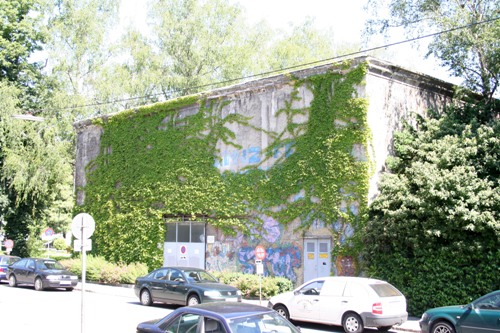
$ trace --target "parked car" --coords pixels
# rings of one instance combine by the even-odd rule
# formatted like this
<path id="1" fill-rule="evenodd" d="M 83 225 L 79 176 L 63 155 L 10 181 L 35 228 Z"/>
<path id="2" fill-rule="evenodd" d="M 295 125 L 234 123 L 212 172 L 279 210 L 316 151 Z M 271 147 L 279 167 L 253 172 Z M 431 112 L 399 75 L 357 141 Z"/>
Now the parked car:
<path id="1" fill-rule="evenodd" d="M 419 322 L 422 333 L 444 333 L 467 332 L 500 332 L 500 290 L 496 290 L 481 297 L 466 305 L 457 305 L 434 308 L 428 310 L 424 312 Z"/>
<path id="2" fill-rule="evenodd" d="M 300 333 L 299 329 L 292 324 L 273 310 L 257 305 L 246 303 L 224 302 L 216 302 L 178 308 L 162 319 L 140 323 L 137 327 L 137 333 L 163 333 L 167 332 L 180 333 L 260 333 Z"/>
<path id="3" fill-rule="evenodd" d="M 35 289 L 38 291 L 51 288 L 63 288 L 71 292 L 78 283 L 78 276 L 65 269 L 59 262 L 53 259 L 33 258 L 24 258 L 10 265 L 9 264 L 7 275 L 10 287 L 15 287 L 19 285 L 33 285 Z"/>
<path id="4" fill-rule="evenodd" d="M 9 265 L 15 262 L 21 258 L 17 256 L 4 255 L 0 255 L 0 281 L 5 280 L 7 280 L 7 274 L 6 276 L 7 270 Z"/>
<path id="5" fill-rule="evenodd" d="M 241 302 L 241 291 L 232 286 L 221 283 L 214 277 L 206 271 L 202 269 L 189 267 L 162 267 L 147 274 L 146 276 L 137 278 L 134 285 L 135 294 L 139 297 L 141 304 L 148 306 L 154 302 L 158 302 L 183 305 L 193 305 L 201 303 L 211 302 L 228 301 Z"/>
<path id="6" fill-rule="evenodd" d="M 408 316 L 406 309 L 406 298 L 400 291 L 386 281 L 374 279 L 357 277 L 335 277 L 331 276 L 313 279 L 303 284 L 293 291 L 280 294 L 270 298 L 268 307 L 275 310 L 287 319 L 331 325 L 342 326 L 345 332 L 354 333 L 362 333 L 365 327 L 375 327 L 382 331 L 388 331 L 393 325 L 401 324 L 407 320 Z"/>

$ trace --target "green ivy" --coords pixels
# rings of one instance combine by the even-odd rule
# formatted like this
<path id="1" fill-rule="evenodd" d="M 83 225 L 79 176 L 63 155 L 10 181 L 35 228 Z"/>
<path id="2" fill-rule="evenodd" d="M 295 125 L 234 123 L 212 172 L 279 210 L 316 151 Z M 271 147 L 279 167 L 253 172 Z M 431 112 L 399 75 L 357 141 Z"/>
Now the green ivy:
<path id="1" fill-rule="evenodd" d="M 366 63 L 353 68 L 349 63 L 327 73 L 307 78 L 293 80 L 295 88 L 290 100 L 279 113 L 286 116 L 287 125 L 282 133 L 266 133 L 273 141 L 264 152 L 264 161 L 273 157 L 278 149 L 289 151 L 288 158 L 283 154 L 270 169 L 264 170 L 258 165 L 248 166 L 239 173 L 229 172 L 220 173 L 215 164 L 218 157 L 217 141 L 241 149 L 234 141 L 235 135 L 226 125 L 233 123 L 250 127 L 249 119 L 235 113 L 221 118 L 221 110 L 228 102 L 223 100 L 209 101 L 200 94 L 123 112 L 106 119 L 97 119 L 93 122 L 103 127 L 100 156 L 86 169 L 88 182 L 85 188 L 85 204 L 77 209 L 90 213 L 97 222 L 94 237 L 93 252 L 116 262 L 146 262 L 151 268 L 162 264 L 164 231 L 164 216 L 184 216 L 196 220 L 201 216 L 211 224 L 229 234 L 239 231 L 248 234 L 250 222 L 258 229 L 261 216 L 270 216 L 285 225 L 297 219 L 301 221 L 298 232 L 306 230 L 314 223 L 320 221 L 330 227 L 335 240 L 333 255 L 355 255 L 360 251 L 356 232 L 346 237 L 350 230 L 358 230 L 366 219 L 368 185 L 370 161 L 356 159 L 352 153 L 354 144 L 361 145 L 366 153 L 370 136 L 367 121 L 367 100 L 357 97 L 356 86 L 362 85 L 367 69 Z M 313 92 L 314 98 L 308 109 L 293 109 L 293 102 L 298 99 L 298 89 L 305 85 Z M 187 106 L 196 107 L 199 111 L 189 115 L 179 111 Z M 298 116 L 307 116 L 307 123 L 297 122 Z"/>

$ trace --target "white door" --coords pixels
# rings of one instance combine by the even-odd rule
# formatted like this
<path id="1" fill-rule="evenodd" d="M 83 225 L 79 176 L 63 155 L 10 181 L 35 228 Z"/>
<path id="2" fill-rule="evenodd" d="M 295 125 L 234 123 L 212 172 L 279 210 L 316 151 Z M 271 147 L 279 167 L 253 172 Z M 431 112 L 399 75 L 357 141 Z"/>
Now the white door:
<path id="1" fill-rule="evenodd" d="M 331 256 L 330 252 L 331 248 L 331 243 L 330 239 L 306 239 L 304 242 L 304 283 L 312 279 L 319 277 L 330 276 L 331 268 Z"/>

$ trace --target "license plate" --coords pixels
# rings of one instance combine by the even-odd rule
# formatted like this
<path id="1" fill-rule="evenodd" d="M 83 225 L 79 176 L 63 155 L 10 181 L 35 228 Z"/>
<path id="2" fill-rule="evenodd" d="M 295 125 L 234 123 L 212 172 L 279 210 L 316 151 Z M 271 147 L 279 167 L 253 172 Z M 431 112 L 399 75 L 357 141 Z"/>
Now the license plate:
<path id="1" fill-rule="evenodd" d="M 226 301 L 229 302 L 236 302 L 239 300 L 236 298 L 227 298 Z"/>

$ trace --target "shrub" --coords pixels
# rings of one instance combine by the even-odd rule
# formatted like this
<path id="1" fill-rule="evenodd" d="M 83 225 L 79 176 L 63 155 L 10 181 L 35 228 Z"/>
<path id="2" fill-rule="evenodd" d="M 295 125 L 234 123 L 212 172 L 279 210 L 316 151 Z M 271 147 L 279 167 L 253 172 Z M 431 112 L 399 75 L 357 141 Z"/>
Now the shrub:
<path id="1" fill-rule="evenodd" d="M 221 272 L 210 272 L 223 283 L 228 284 L 240 289 L 244 298 L 250 298 L 259 297 L 260 291 L 263 298 L 269 298 L 280 293 L 293 290 L 293 283 L 288 279 L 281 277 L 276 277 L 266 276 L 261 278 L 257 275 L 250 274 Z"/>
<path id="2" fill-rule="evenodd" d="M 86 262 L 86 280 L 95 282 L 111 284 L 132 284 L 137 277 L 147 274 L 148 270 L 146 264 L 134 263 L 128 265 L 122 264 L 114 264 L 107 261 L 101 257 L 88 255 Z M 76 274 L 81 278 L 82 276 L 82 265 L 81 258 L 74 258 L 72 259 L 64 259 L 60 261 L 68 270 Z"/>
<path id="3" fill-rule="evenodd" d="M 65 239 L 61 238 L 56 238 L 53 242 L 53 246 L 58 250 L 68 250 L 68 245 L 66 243 Z"/>

